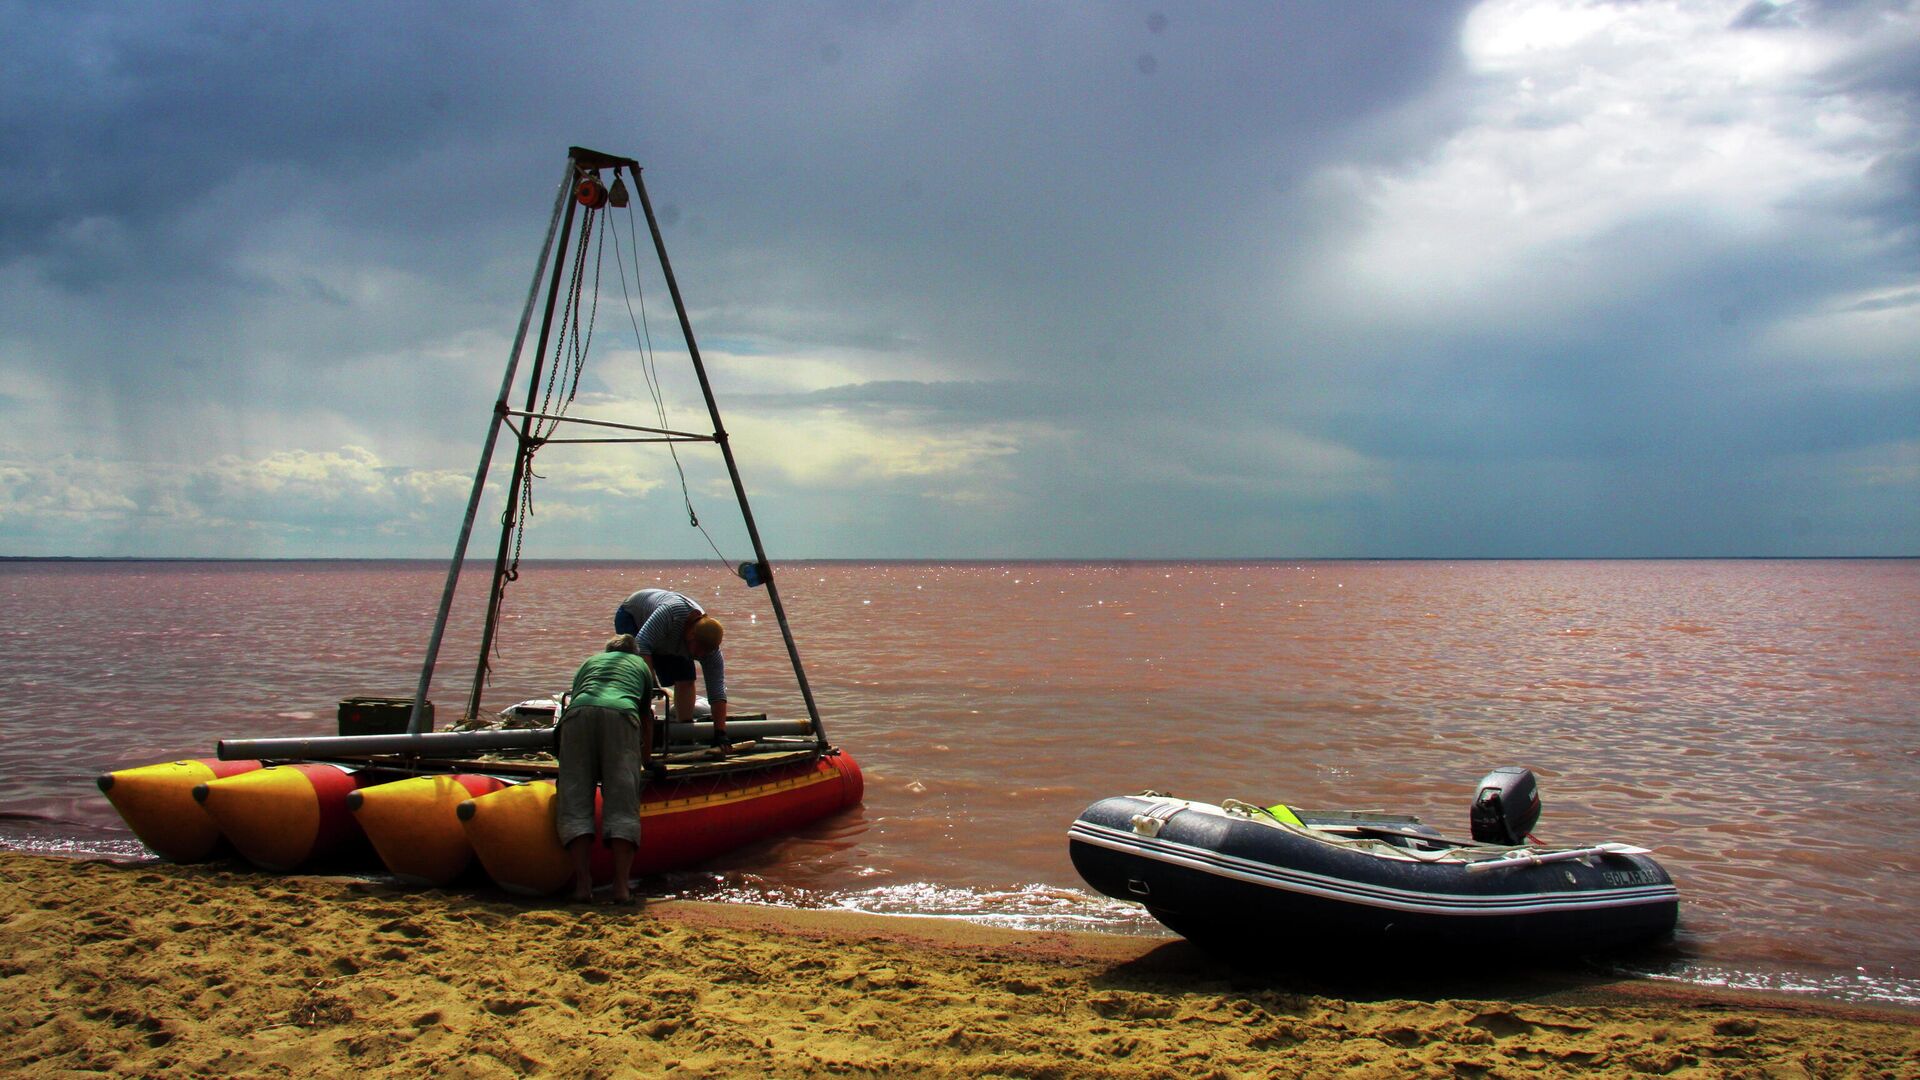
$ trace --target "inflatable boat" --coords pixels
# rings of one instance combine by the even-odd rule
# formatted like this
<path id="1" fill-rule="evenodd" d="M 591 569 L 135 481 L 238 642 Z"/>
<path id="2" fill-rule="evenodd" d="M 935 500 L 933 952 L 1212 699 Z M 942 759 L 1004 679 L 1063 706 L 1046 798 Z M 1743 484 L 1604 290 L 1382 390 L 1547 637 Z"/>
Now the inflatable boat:
<path id="1" fill-rule="evenodd" d="M 232 854 L 268 871 L 382 867 L 405 884 L 448 887 L 477 866 L 507 891 L 532 895 L 556 892 L 570 880 L 570 862 L 556 835 L 552 760 L 453 760 L 444 756 L 466 747 L 530 751 L 552 746 L 549 729 L 302 739 L 224 740 L 219 750 L 235 760 L 201 759 L 119 770 L 101 775 L 97 784 L 134 833 L 161 858 L 193 863 Z M 863 801 L 863 778 L 857 762 L 842 749 L 776 736 L 736 744 L 722 756 L 663 744 L 643 788 L 641 843 L 634 872 L 648 874 L 683 868 L 768 837 L 788 833 Z M 611 880 L 611 854 L 596 840 L 593 865 L 600 884 Z M 729 729 L 784 729 L 779 722 L 743 720 Z M 695 738 L 709 738 L 710 724 L 676 725 Z"/>
<path id="2" fill-rule="evenodd" d="M 1218 806 L 1152 792 L 1104 799 L 1087 808 L 1069 829 L 1070 859 L 1089 885 L 1108 896 L 1140 903 L 1162 924 L 1205 947 L 1330 953 L 1404 945 L 1438 949 L 1525 949 L 1530 955 L 1587 953 L 1620 948 L 1669 935 L 1677 922 L 1678 892 L 1668 874 L 1644 849 L 1619 842 L 1560 847 L 1537 844 L 1528 836 L 1540 813 L 1536 781 L 1529 770 L 1503 767 L 1483 780 L 1472 807 L 1472 839 L 1450 839 L 1416 817 L 1365 810 L 1313 810 L 1229 801 Z"/>

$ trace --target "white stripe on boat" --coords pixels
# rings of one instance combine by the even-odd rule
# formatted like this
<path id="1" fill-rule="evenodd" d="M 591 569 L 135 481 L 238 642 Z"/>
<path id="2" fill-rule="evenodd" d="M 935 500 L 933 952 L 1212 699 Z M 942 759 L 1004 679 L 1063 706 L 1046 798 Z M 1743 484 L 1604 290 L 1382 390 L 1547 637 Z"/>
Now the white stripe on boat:
<path id="1" fill-rule="evenodd" d="M 1447 915 L 1498 916 L 1618 908 L 1677 901 L 1678 889 L 1671 884 L 1582 890 L 1565 893 L 1521 893 L 1481 896 L 1433 893 L 1392 888 L 1281 867 L 1158 838 L 1143 838 L 1131 832 L 1077 820 L 1069 830 L 1070 839 L 1217 876 L 1293 893 L 1399 911 Z"/>

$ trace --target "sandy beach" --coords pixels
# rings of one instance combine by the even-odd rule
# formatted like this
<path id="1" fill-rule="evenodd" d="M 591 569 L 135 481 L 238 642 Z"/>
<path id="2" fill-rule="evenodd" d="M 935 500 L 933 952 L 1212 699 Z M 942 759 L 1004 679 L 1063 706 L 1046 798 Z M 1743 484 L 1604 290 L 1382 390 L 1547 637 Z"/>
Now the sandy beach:
<path id="1" fill-rule="evenodd" d="M 233 868 L 109 863 L 0 852 L 0 1058 L 25 1075 L 291 1074 L 784 1076 L 908 1074 L 980 1076 L 1496 1076 L 1645 1073 L 1679 1076 L 1920 1076 L 1920 1015 L 1853 1009 L 1799 999 L 1721 994 L 1666 983 L 1541 976 L 1427 985 L 1330 986 L 1306 976 L 1239 972 L 1178 941 L 1007 931 L 951 921 L 668 901 L 627 908 L 522 902 L 493 892 L 413 892 L 380 882 L 328 877 L 272 877 Z"/>

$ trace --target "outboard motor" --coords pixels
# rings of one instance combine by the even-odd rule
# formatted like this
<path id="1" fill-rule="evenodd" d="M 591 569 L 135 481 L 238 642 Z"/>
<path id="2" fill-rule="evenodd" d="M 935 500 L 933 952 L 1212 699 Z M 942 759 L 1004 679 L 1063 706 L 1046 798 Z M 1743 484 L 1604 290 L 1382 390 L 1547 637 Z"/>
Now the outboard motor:
<path id="1" fill-rule="evenodd" d="M 1509 766 L 1495 769 L 1480 781 L 1471 809 L 1471 828 L 1473 839 L 1478 842 L 1510 846 L 1523 844 L 1541 815 L 1541 804 L 1534 774 L 1527 768 Z"/>

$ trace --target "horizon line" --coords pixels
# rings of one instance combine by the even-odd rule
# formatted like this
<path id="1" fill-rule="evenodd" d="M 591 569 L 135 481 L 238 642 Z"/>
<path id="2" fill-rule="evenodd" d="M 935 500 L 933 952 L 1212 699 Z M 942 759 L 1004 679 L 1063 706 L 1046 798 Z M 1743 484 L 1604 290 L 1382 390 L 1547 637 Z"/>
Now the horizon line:
<path id="1" fill-rule="evenodd" d="M 774 565 L 800 563 L 916 563 L 920 564 L 1065 563 L 1217 563 L 1372 562 L 1561 562 L 1796 561 L 1890 561 L 1920 559 L 1920 554 L 1874 555 L 1844 554 L 1800 555 L 1717 554 L 1713 555 L 1377 555 L 1114 556 L 799 556 L 771 561 Z M 45 555 L 0 555 L 0 562 L 203 563 L 364 563 L 394 562 L 448 564 L 444 557 L 401 556 Z M 521 559 L 522 563 L 570 563 L 701 564 L 714 560 L 697 557 L 649 556 L 566 556 Z M 485 564 L 486 558 L 467 558 L 462 564 Z"/>

